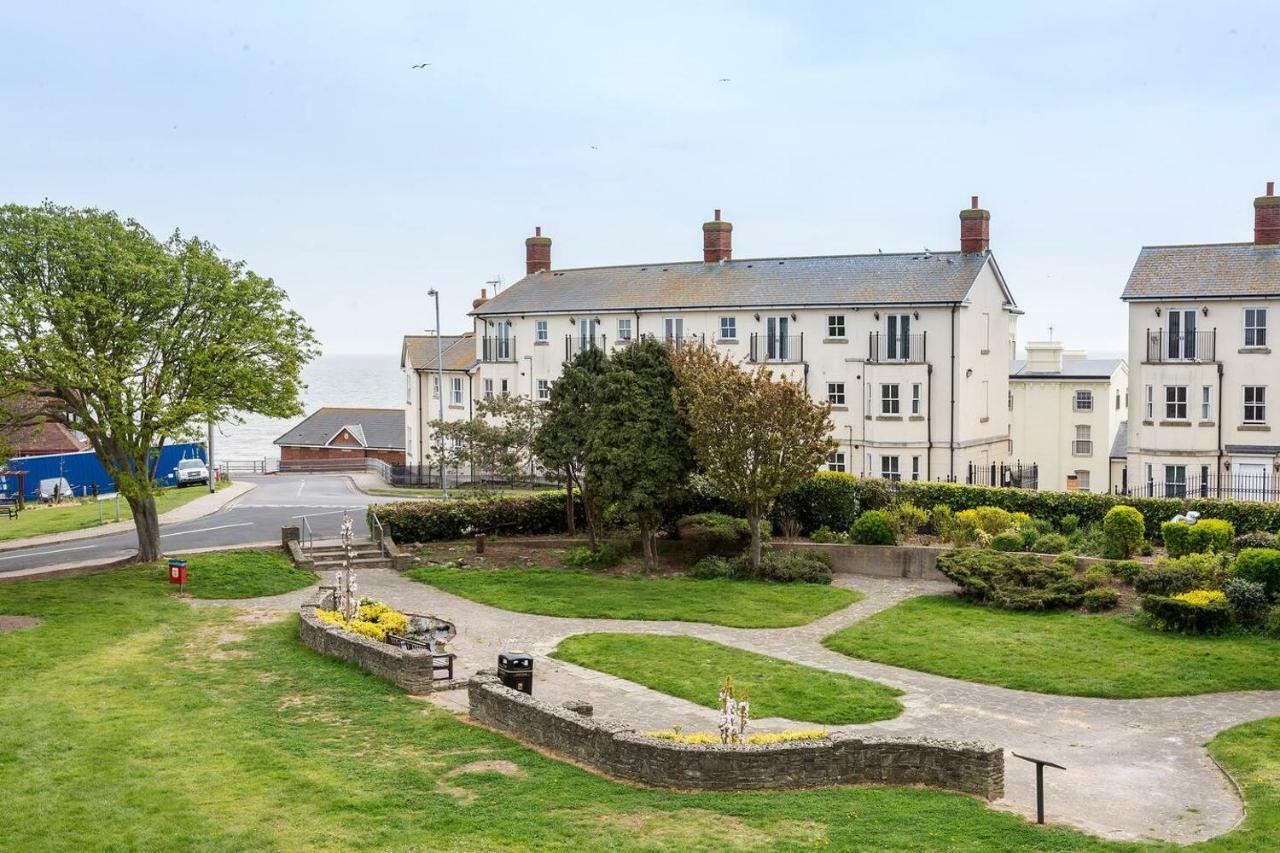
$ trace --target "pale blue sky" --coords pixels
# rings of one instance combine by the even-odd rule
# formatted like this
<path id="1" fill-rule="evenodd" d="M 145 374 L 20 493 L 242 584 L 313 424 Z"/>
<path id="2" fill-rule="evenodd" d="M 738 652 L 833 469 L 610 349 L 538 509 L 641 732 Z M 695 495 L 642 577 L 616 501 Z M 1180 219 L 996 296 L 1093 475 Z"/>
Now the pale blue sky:
<path id="1" fill-rule="evenodd" d="M 561 267 L 699 258 L 702 222 L 719 206 L 733 223 L 737 257 L 956 248 L 959 210 L 975 192 L 992 211 L 992 246 L 1022 308 L 1020 340 L 1042 338 L 1050 321 L 1068 345 L 1123 351 L 1124 312 L 1117 297 L 1142 244 L 1249 240 L 1253 198 L 1280 172 L 1280 6 L 1274 3 L 895 3 L 890 10 L 839 3 L 521 3 L 9 2 L 0 31 L 0 180 L 5 201 L 111 207 L 163 234 L 176 226 L 209 239 L 285 286 L 331 352 L 395 352 L 402 334 L 432 326 L 425 290 L 440 287 L 448 330 L 470 328 L 465 313 L 485 280 L 523 274 L 523 240 L 537 223 L 554 239 L 553 264 Z"/>

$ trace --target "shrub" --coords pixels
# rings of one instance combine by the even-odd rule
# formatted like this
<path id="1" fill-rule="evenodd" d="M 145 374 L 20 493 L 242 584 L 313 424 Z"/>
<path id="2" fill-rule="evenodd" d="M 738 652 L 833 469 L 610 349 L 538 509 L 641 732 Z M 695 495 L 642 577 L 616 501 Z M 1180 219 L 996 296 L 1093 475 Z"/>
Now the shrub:
<path id="1" fill-rule="evenodd" d="M 1104 565 L 1112 576 L 1128 584 L 1132 584 L 1143 568 L 1142 564 L 1133 560 L 1126 560 L 1122 561 L 1106 561 L 1100 565 Z"/>
<path id="2" fill-rule="evenodd" d="M 746 561 L 742 558 L 726 558 L 719 556 L 711 555 L 702 558 L 693 565 L 689 572 L 690 577 L 703 580 L 734 578 L 740 576 Z"/>
<path id="3" fill-rule="evenodd" d="M 1103 532 L 1105 543 L 1105 552 L 1108 557 L 1128 558 L 1139 550 L 1144 540 L 1145 522 L 1141 513 L 1132 507 L 1121 505 L 1110 509 L 1104 518 L 1103 525 Z"/>
<path id="4" fill-rule="evenodd" d="M 762 580 L 784 583 L 797 583 L 830 584 L 832 580 L 832 565 L 824 553 L 802 549 L 795 550 L 769 550 L 762 555 L 758 578 Z"/>
<path id="5" fill-rule="evenodd" d="M 833 543 L 846 542 L 849 536 L 843 532 L 832 531 L 832 529 L 824 525 L 811 532 L 809 536 L 810 540 L 816 543 Z"/>
<path id="6" fill-rule="evenodd" d="M 992 537 L 989 546 L 991 549 L 1004 552 L 1015 552 L 1023 550 L 1023 538 L 1020 533 L 1014 530 L 1006 530 Z"/>
<path id="7" fill-rule="evenodd" d="M 594 551 L 587 545 L 576 546 L 566 551 L 562 558 L 562 564 L 567 566 L 600 570 L 614 567 L 625 559 L 626 553 L 623 548 L 613 542 L 602 542 Z"/>
<path id="8" fill-rule="evenodd" d="M 926 511 L 909 502 L 904 502 L 894 509 L 897 530 L 900 536 L 910 536 L 915 534 L 927 525 L 930 517 Z"/>
<path id="9" fill-rule="evenodd" d="M 1061 564 L 1045 565 L 1038 556 L 1027 554 L 1013 554 L 977 549 L 957 549 L 940 555 L 937 566 L 944 574 L 961 588 L 961 595 L 972 600 L 1011 610 L 1042 610 L 1077 607 L 1082 599 L 1085 587 L 1075 576 L 1073 569 Z"/>
<path id="10" fill-rule="evenodd" d="M 1075 532 L 1080 526 L 1080 517 L 1073 513 L 1069 513 L 1060 517 L 1058 525 L 1061 532 L 1065 535 L 1069 535 Z"/>
<path id="11" fill-rule="evenodd" d="M 1026 515 L 1010 513 L 998 507 L 990 506 L 982 506 L 954 513 L 946 532 L 942 534 L 946 540 L 958 545 L 987 544 L 990 538 L 1006 531 L 1014 529 L 1030 520 Z"/>
<path id="12" fill-rule="evenodd" d="M 891 545 L 896 544 L 895 528 L 892 517 L 888 512 L 881 510 L 869 510 L 858 517 L 850 530 L 850 537 L 854 543 L 872 545 Z"/>
<path id="13" fill-rule="evenodd" d="M 1134 581 L 1134 587 L 1139 593 L 1169 596 L 1199 588 L 1213 587 L 1221 584 L 1221 559 L 1212 554 L 1194 554 L 1179 558 L 1161 558 L 1155 565 L 1141 569 Z"/>
<path id="14" fill-rule="evenodd" d="M 1068 553 L 1059 553 L 1052 562 L 1056 565 L 1064 567 L 1073 570 L 1077 567 L 1078 561 L 1075 555 Z"/>
<path id="15" fill-rule="evenodd" d="M 1095 564 L 1090 566 L 1085 570 L 1084 577 L 1084 582 L 1087 588 L 1092 589 L 1096 589 L 1102 587 L 1109 587 L 1112 577 L 1110 570 L 1105 564 Z"/>
<path id="16" fill-rule="evenodd" d="M 1110 586 L 1099 586 L 1088 590 L 1082 596 L 1082 602 L 1084 609 L 1090 612 L 1099 612 L 1113 609 L 1119 604 L 1119 592 Z"/>
<path id="17" fill-rule="evenodd" d="M 1275 638 L 1280 639 L 1280 605 L 1274 605 L 1268 612 L 1264 626 L 1264 632 L 1268 635 Z"/>
<path id="18" fill-rule="evenodd" d="M 778 497 L 772 518 L 776 521 L 783 518 L 794 519 L 806 533 L 824 526 L 834 530 L 847 530 L 859 514 L 859 486 L 857 478 L 848 473 L 822 471 L 794 490 Z"/>
<path id="19" fill-rule="evenodd" d="M 1248 548 L 1239 552 L 1233 566 L 1235 574 L 1239 577 L 1262 584 L 1268 596 L 1273 599 L 1280 597 L 1280 550 L 1261 548 Z"/>
<path id="20" fill-rule="evenodd" d="M 1161 630 L 1188 633 L 1219 633 L 1231 625 L 1232 613 L 1230 606 L 1221 592 L 1204 590 L 1198 590 L 1173 597 L 1158 595 L 1146 595 L 1142 600 L 1142 608 L 1152 619 L 1155 626 Z"/>
<path id="21" fill-rule="evenodd" d="M 1247 548 L 1260 548 L 1275 549 L 1280 546 L 1276 534 L 1261 531 L 1244 534 L 1234 537 L 1229 544 L 1228 550 L 1235 554 Z"/>
<path id="22" fill-rule="evenodd" d="M 1162 538 L 1170 556 L 1178 557 L 1194 553 L 1221 552 L 1226 550 L 1235 533 L 1234 527 L 1228 522 L 1218 519 L 1200 519 L 1196 524 L 1192 525 L 1181 522 L 1169 521 L 1161 525 Z"/>
<path id="23" fill-rule="evenodd" d="M 508 535 L 541 535 L 565 532 L 565 496 L 563 491 L 549 491 L 525 497 L 439 501 L 408 501 L 370 506 L 368 513 L 383 524 L 388 534 L 399 544 L 417 543 L 456 539 L 480 532 Z M 576 508 L 581 519 L 580 503 Z"/>
<path id="24" fill-rule="evenodd" d="M 1038 537 L 1032 544 L 1031 550 L 1037 553 L 1046 554 L 1053 554 L 1060 553 L 1066 549 L 1067 545 L 1066 537 L 1057 533 L 1047 533 Z"/>
<path id="25" fill-rule="evenodd" d="M 750 542 L 750 529 L 747 520 L 716 512 L 705 512 L 679 518 L 676 526 L 686 554 L 694 560 L 706 555 L 731 556 L 742 552 Z M 767 539 L 770 531 L 767 521 L 761 520 L 761 539 Z"/>
<path id="26" fill-rule="evenodd" d="M 946 505 L 941 504 L 933 506 L 930 512 L 930 520 L 929 524 L 930 528 L 935 535 L 945 538 L 953 522 L 953 513 L 950 507 Z"/>
<path id="27" fill-rule="evenodd" d="M 1269 600 L 1264 586 L 1257 582 L 1239 577 L 1231 577 L 1224 586 L 1225 596 L 1236 620 L 1243 625 L 1257 625 L 1265 620 L 1269 607 Z"/>

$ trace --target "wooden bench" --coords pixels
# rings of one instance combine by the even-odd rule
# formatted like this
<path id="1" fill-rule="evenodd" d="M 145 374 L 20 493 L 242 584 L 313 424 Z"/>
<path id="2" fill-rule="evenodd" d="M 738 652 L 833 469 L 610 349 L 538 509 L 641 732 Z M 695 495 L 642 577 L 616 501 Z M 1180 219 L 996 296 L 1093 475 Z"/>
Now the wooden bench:
<path id="1" fill-rule="evenodd" d="M 457 656 L 453 653 L 437 652 L 432 657 L 432 664 L 433 680 L 452 680 L 454 676 L 454 662 Z M 389 634 L 387 638 L 388 643 L 404 649 L 429 650 L 430 644 L 395 634 Z M 443 677 L 438 673 L 444 673 Z"/>
<path id="2" fill-rule="evenodd" d="M 0 499 L 0 514 L 4 514 L 11 519 L 16 519 L 19 514 L 19 509 L 16 501 L 11 499 Z"/>

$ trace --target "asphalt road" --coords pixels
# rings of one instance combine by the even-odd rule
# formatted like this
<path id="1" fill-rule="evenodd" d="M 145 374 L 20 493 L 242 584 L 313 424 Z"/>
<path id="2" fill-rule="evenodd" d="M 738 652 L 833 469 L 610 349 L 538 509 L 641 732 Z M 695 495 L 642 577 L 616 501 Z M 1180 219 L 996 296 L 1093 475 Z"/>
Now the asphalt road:
<path id="1" fill-rule="evenodd" d="M 307 516 L 316 538 L 337 538 L 342 509 L 351 509 L 358 535 L 366 535 L 365 509 L 369 504 L 389 502 L 392 498 L 371 497 L 355 489 L 348 477 L 338 475 L 295 474 L 239 478 L 254 482 L 257 487 L 214 514 L 190 521 L 161 526 L 161 540 L 163 552 L 174 553 L 197 549 L 279 541 L 281 526 L 302 525 L 301 516 Z M 72 563 L 103 562 L 118 560 L 136 554 L 137 542 L 134 532 L 129 532 L 9 551 L 0 552 L 0 575 L 23 569 L 50 567 Z"/>

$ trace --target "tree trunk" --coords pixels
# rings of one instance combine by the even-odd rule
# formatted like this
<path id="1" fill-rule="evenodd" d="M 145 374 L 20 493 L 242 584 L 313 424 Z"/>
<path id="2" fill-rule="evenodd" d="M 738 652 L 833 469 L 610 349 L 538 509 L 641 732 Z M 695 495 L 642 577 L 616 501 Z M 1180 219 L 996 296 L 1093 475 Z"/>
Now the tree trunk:
<path id="1" fill-rule="evenodd" d="M 138 562 L 152 562 L 160 558 L 159 525 L 154 496 L 148 495 L 141 498 L 125 497 L 133 514 L 138 542 Z"/>
<path id="2" fill-rule="evenodd" d="M 758 576 L 759 572 L 762 550 L 762 543 L 760 533 L 760 513 L 752 510 L 747 510 L 747 517 L 751 538 L 749 550 L 749 559 L 752 576 Z"/>
<path id="3" fill-rule="evenodd" d="M 647 569 L 656 569 L 657 565 L 655 543 L 656 536 L 653 528 L 647 520 L 641 520 L 639 524 L 640 533 L 644 562 Z"/>
<path id="4" fill-rule="evenodd" d="M 576 514 L 574 510 L 573 491 L 573 480 L 571 475 L 566 477 L 566 501 L 565 505 L 566 523 L 567 535 L 572 536 L 576 535 Z"/>

